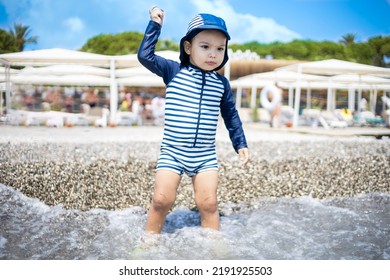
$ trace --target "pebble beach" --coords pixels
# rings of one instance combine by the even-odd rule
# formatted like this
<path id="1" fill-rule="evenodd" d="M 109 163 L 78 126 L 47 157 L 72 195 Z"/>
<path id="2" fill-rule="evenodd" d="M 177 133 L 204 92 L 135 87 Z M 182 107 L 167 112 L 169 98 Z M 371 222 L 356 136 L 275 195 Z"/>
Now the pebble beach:
<path id="1" fill-rule="evenodd" d="M 66 209 L 90 210 L 96 208 L 111 210 L 125 209 L 134 205 L 148 209 L 153 191 L 155 167 L 162 135 L 162 127 L 122 127 L 110 128 L 76 127 L 71 128 L 19 127 L 2 126 L 0 130 L 0 183 L 13 188 L 30 197 L 36 198 L 50 206 L 60 205 Z M 331 197 L 348 197 L 366 193 L 390 193 L 390 140 L 386 138 L 379 140 L 374 137 L 342 136 L 332 136 L 296 133 L 283 130 L 262 129 L 256 126 L 244 126 L 251 154 L 251 163 L 245 168 L 241 167 L 238 158 L 231 145 L 225 128 L 221 125 L 218 130 L 217 139 L 217 151 L 220 167 L 218 198 L 221 210 L 225 204 L 236 204 L 250 206 L 264 196 L 272 198 L 310 196 L 317 199 L 323 199 Z M 184 206 L 190 209 L 195 208 L 191 180 L 188 176 L 183 176 L 174 207 Z"/>

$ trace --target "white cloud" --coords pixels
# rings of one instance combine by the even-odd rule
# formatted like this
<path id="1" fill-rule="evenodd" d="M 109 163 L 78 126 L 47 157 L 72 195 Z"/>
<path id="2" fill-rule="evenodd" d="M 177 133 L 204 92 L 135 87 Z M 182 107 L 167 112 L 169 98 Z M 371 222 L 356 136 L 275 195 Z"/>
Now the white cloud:
<path id="1" fill-rule="evenodd" d="M 236 12 L 230 4 L 225 0 L 209 0 L 199 1 L 193 0 L 192 2 L 199 12 L 205 12 L 214 14 L 225 19 L 227 26 L 233 42 L 243 43 L 253 41 L 258 41 L 263 43 L 267 43 L 275 41 L 279 41 L 283 42 L 290 41 L 294 39 L 301 38 L 301 35 L 286 27 L 277 23 L 273 18 L 257 17 L 250 14 L 244 14 Z"/>
<path id="2" fill-rule="evenodd" d="M 101 33 L 116 33 L 130 30 L 143 32 L 149 19 L 148 10 L 155 2 L 162 7 L 166 12 L 161 38 L 179 41 L 186 31 L 188 23 L 195 14 L 201 12 L 208 12 L 223 17 L 226 21 L 233 42 L 242 43 L 252 41 L 267 42 L 276 41 L 288 41 L 295 38 L 300 38 L 300 35 L 270 18 L 261 17 L 237 12 L 227 0 L 194 0 L 190 2 L 179 0 L 150 0 L 140 1 L 118 0 L 88 0 L 84 1 L 74 0 L 61 1 L 43 0 L 20 0 L 16 1 L 0 0 L 5 7 L 8 18 L 4 28 L 8 29 L 15 22 L 20 22 L 32 28 L 32 35 L 39 37 L 38 43 L 27 46 L 33 48 L 47 48 L 55 46 L 60 46 L 66 48 L 79 48 L 91 37 Z"/>
<path id="3" fill-rule="evenodd" d="M 73 17 L 69 18 L 64 21 L 64 25 L 68 28 L 69 28 L 71 32 L 79 32 L 83 30 L 84 28 L 84 24 L 82 20 L 80 18 L 76 17 Z"/>

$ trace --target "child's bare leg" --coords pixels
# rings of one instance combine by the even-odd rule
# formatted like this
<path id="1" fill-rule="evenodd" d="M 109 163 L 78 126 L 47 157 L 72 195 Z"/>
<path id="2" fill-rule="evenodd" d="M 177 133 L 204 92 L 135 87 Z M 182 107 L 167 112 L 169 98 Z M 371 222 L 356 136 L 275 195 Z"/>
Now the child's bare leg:
<path id="1" fill-rule="evenodd" d="M 156 172 L 155 183 L 155 187 L 151 205 L 150 209 L 149 209 L 146 227 L 146 231 L 150 233 L 160 233 L 164 224 L 166 216 L 168 212 L 172 206 L 175 200 L 176 196 L 176 192 L 180 182 L 181 176 L 171 171 L 167 170 L 159 170 Z"/>
<path id="2" fill-rule="evenodd" d="M 195 201 L 199 209 L 201 217 L 201 226 L 205 228 L 209 228 L 219 230 L 220 226 L 219 221 L 219 215 L 217 201 L 218 174 L 217 170 L 210 170 L 199 173 L 193 177 L 193 182 L 195 194 Z"/>

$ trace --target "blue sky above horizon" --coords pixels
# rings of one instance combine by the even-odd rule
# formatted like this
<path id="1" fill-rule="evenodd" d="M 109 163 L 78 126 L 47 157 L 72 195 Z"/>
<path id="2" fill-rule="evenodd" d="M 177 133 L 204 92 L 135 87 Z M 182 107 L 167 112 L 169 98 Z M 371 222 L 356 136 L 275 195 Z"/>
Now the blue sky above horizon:
<path id="1" fill-rule="evenodd" d="M 188 23 L 195 14 L 202 12 L 212 13 L 225 18 L 233 43 L 241 43 L 253 41 L 268 43 L 275 41 L 287 42 L 296 39 L 309 39 L 317 41 L 329 40 L 336 42 L 349 33 L 355 34 L 357 41 L 366 41 L 373 36 L 390 36 L 390 0 L 253 0 L 145 0 L 141 1 L 121 0 L 0 0 L 0 28 L 7 30 L 16 22 L 32 27 L 32 35 L 38 36 L 38 44 L 30 44 L 26 46 L 25 50 L 52 48 L 63 48 L 77 50 L 90 38 L 99 34 L 114 34 L 127 31 L 134 31 L 143 32 L 149 19 L 148 10 L 154 3 L 165 10 L 165 18 L 161 38 L 177 41 L 185 34 Z"/>

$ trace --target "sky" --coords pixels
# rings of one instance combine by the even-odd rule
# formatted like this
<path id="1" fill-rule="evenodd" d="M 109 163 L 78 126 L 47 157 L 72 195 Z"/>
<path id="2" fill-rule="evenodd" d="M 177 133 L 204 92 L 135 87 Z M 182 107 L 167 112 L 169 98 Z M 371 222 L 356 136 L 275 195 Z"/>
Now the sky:
<path id="1" fill-rule="evenodd" d="M 28 44 L 24 50 L 33 50 L 51 48 L 62 48 L 74 50 L 78 50 L 92 37 L 101 34 L 115 34 L 127 31 L 143 32 L 149 20 L 149 8 L 153 5 L 157 5 L 165 11 L 165 17 L 162 32 L 160 38 L 178 41 L 184 36 L 189 21 L 198 13 L 212 13 L 225 19 L 230 34 L 232 38 L 231 43 L 243 43 L 253 41 L 268 43 L 276 41 L 287 42 L 296 39 L 322 41 L 327 40 L 337 42 L 346 34 L 355 34 L 357 42 L 365 41 L 375 36 L 390 36 L 390 0 L 186 0 L 51 0 L 0 0 L 0 28 L 8 31 L 16 22 L 31 27 L 31 35 L 38 36 L 38 44 Z"/>

